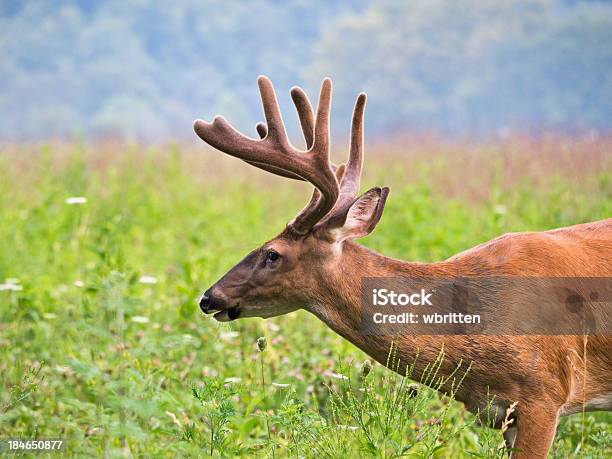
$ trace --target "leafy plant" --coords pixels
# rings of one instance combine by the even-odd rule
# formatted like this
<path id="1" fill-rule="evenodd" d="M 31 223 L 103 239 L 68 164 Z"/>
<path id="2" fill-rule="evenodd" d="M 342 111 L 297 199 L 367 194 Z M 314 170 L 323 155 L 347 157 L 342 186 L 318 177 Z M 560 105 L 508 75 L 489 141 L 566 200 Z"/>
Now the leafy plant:
<path id="1" fill-rule="evenodd" d="M 208 439 L 208 446 L 211 457 L 215 451 L 222 452 L 226 444 L 226 439 L 228 430 L 227 427 L 231 417 L 236 413 L 231 398 L 235 393 L 231 384 L 224 384 L 221 380 L 215 379 L 206 379 L 201 387 L 192 384 L 192 393 L 194 398 L 198 400 L 203 410 L 201 417 L 209 434 Z M 190 427 L 186 436 L 189 438 L 194 438 L 193 427 Z"/>

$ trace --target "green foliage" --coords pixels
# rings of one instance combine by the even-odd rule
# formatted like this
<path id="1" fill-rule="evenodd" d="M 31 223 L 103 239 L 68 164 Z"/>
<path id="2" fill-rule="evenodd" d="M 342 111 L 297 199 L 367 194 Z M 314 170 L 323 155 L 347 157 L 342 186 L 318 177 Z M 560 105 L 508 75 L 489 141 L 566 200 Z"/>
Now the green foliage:
<path id="1" fill-rule="evenodd" d="M 203 410 L 203 415 L 202 417 L 209 435 L 209 449 L 211 457 L 216 451 L 221 451 L 225 449 L 228 431 L 227 426 L 235 411 L 231 398 L 235 393 L 232 389 L 231 384 L 225 384 L 221 381 L 217 379 L 209 379 L 203 382 L 202 388 L 199 388 L 195 385 L 192 386 L 192 393 L 195 399 L 199 401 Z M 192 440 L 194 429 L 193 424 L 187 427 L 185 434 L 185 438 Z"/>
<path id="2" fill-rule="evenodd" d="M 45 147 L 16 156 L 0 155 L 0 283 L 12 286 L 0 290 L 0 437 L 64 437 L 68 453 L 78 457 L 200 457 L 204 455 L 276 457 L 346 457 L 350 456 L 469 457 L 469 452 L 492 458 L 502 438 L 499 432 L 476 427 L 474 418 L 459 404 L 376 365 L 368 371 L 353 364 L 367 357 L 304 311 L 265 321 L 254 319 L 221 325 L 198 313 L 197 296 L 247 251 L 273 236 L 304 203 L 307 190 L 251 172 L 246 181 L 233 161 L 230 173 L 195 161 L 192 156 L 172 148 L 160 151 L 129 148 L 97 152 L 78 146 L 56 149 Z M 403 178 L 420 164 L 385 159 L 368 165 L 371 177 L 398 176 L 384 216 L 375 233 L 363 241 L 367 246 L 404 259 L 437 260 L 511 230 L 544 229 L 608 217 L 612 211 L 609 168 L 575 182 L 562 177 L 541 185 L 525 180 L 508 187 L 492 186 L 481 201 L 447 197 L 425 173 L 406 184 Z M 586 458 L 609 456 L 611 415 L 588 413 L 583 427 L 580 415 L 562 419 L 553 451 L 557 458 L 584 453 Z M 67 197 L 87 197 L 85 204 L 66 204 Z"/>
<path id="3" fill-rule="evenodd" d="M 37 366 L 31 368 L 25 372 L 21 381 L 21 382 L 9 388 L 8 392 L 4 396 L 0 406 L 0 420 L 7 411 L 23 401 L 38 390 L 39 379 L 38 378 L 42 365 L 41 363 Z"/>
<path id="4" fill-rule="evenodd" d="M 408 455 L 419 457 L 432 457 L 437 451 L 441 451 L 466 425 L 455 426 L 452 421 L 452 410 L 448 400 L 441 401 L 435 417 L 415 425 L 415 419 L 422 418 L 428 412 L 428 407 L 439 400 L 434 391 L 408 383 L 417 360 L 400 376 L 401 371 L 393 349 L 390 350 L 387 366 L 395 369 L 397 373 L 387 371 L 379 378 L 368 378 L 363 376 L 356 388 L 349 368 L 346 375 L 339 374 L 340 388 L 330 387 L 333 418 L 339 427 L 355 432 L 353 442 L 359 445 L 359 451 L 368 456 L 379 457 L 402 457 Z M 441 352 L 437 360 L 427 365 L 419 382 L 437 390 L 451 381 L 451 389 L 447 394 L 451 401 L 469 369 L 458 366 L 453 374 L 445 378 L 437 375 L 445 355 Z M 346 422 L 354 426 L 342 425 Z"/>

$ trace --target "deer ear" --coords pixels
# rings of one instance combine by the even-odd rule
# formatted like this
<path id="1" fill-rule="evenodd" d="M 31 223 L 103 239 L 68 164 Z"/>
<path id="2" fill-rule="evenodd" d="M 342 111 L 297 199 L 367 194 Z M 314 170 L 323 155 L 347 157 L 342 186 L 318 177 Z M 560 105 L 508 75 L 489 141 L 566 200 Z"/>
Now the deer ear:
<path id="1" fill-rule="evenodd" d="M 347 239 L 353 239 L 365 236 L 372 232 L 380 219 L 382 215 L 389 190 L 387 187 L 381 188 L 376 187 L 369 190 L 355 200 L 345 213 L 338 216 L 329 222 L 329 226 L 326 228 L 329 236 L 337 242 L 340 242 Z"/>

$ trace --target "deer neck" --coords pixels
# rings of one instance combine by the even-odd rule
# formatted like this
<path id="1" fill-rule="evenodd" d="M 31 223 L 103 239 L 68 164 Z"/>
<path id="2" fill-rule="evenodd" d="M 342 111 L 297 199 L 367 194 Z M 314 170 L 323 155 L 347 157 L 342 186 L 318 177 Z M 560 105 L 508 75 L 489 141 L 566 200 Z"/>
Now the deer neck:
<path id="1" fill-rule="evenodd" d="M 415 336 L 366 335 L 361 332 L 360 304 L 361 300 L 361 279 L 367 277 L 429 277 L 448 276 L 452 271 L 448 262 L 430 264 L 407 262 L 387 257 L 352 242 L 345 242 L 339 263 L 320 279 L 323 290 L 307 309 L 328 325 L 334 331 L 380 362 L 385 364 L 393 342 L 397 345 L 398 357 L 407 362 L 412 360 L 417 353 L 423 357 L 421 344 L 425 344 L 422 337 Z M 431 357 L 435 358 L 439 350 L 432 350 Z"/>

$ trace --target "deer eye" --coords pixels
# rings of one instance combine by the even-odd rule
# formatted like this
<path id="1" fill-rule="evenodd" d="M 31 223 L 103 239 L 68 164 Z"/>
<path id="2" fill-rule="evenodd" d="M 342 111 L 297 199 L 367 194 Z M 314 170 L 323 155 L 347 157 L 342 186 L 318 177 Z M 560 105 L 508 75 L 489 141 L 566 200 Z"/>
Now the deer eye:
<path id="1" fill-rule="evenodd" d="M 280 255 L 276 252 L 272 250 L 270 250 L 266 252 L 266 262 L 268 263 L 272 263 L 276 261 L 280 258 Z"/>

